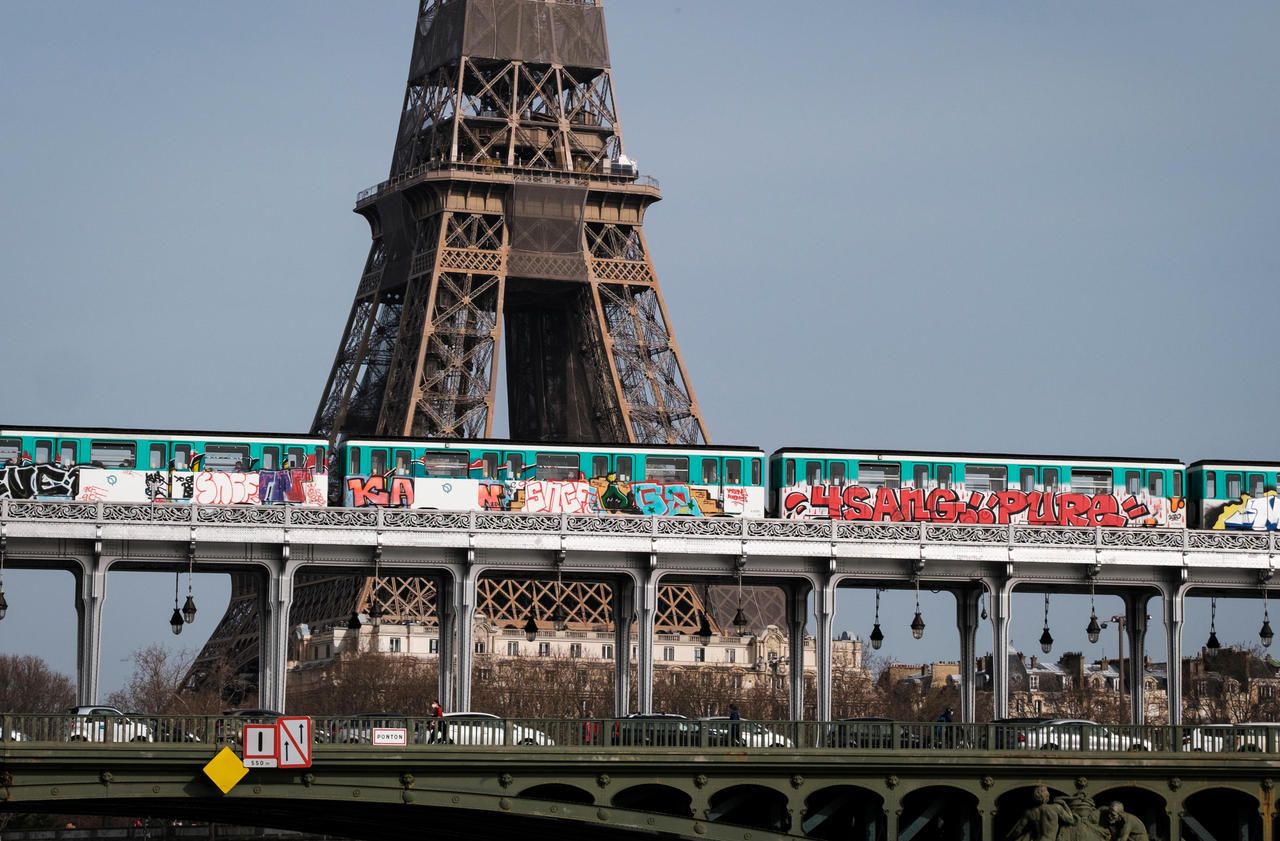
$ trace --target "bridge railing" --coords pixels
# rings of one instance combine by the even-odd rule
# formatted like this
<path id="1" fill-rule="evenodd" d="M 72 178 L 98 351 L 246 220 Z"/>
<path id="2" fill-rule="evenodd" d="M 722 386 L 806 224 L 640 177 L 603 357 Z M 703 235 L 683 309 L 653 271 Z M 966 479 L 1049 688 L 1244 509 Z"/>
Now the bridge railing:
<path id="1" fill-rule="evenodd" d="M 825 722 L 730 720 L 726 718 L 690 719 L 677 716 L 571 719 L 505 719 L 481 715 L 452 715 L 441 718 L 380 714 L 313 718 L 313 739 L 318 745 L 386 747 L 539 748 L 746 750 L 898 751 L 935 750 L 961 753 L 1020 751 L 1126 752 L 1192 752 L 1280 755 L 1280 724 L 1211 724 L 1174 727 L 1162 725 L 1105 725 L 1079 721 L 996 723 L 901 722 L 872 718 Z M 239 749 L 243 724 L 273 720 L 240 716 L 156 716 L 133 713 L 122 715 L 36 715 L 6 714 L 0 717 L 0 747 L 39 743 L 196 744 Z"/>

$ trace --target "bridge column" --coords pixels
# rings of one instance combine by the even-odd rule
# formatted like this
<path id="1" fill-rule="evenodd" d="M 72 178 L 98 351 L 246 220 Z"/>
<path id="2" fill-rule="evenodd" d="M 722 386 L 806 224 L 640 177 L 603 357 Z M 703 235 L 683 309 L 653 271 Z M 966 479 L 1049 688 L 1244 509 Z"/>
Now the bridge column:
<path id="1" fill-rule="evenodd" d="M 635 589 L 633 581 L 628 577 L 619 577 L 614 583 L 611 609 L 614 626 L 614 696 L 614 716 L 618 718 L 624 717 L 629 713 L 630 689 L 631 629 L 634 611 Z"/>
<path id="2" fill-rule="evenodd" d="M 1131 722 L 1135 725 L 1144 724 L 1145 714 L 1144 673 L 1145 647 L 1145 638 L 1148 622 L 1146 607 L 1149 595 L 1144 592 L 1138 595 L 1125 595 L 1125 607 L 1127 616 L 1126 631 L 1131 654 L 1128 674 L 1131 704 Z"/>
<path id="3" fill-rule="evenodd" d="M 814 607 L 816 634 L 815 656 L 816 662 L 816 717 L 818 721 L 830 721 L 832 717 L 832 670 L 833 627 L 836 608 L 836 586 L 834 580 L 829 578 L 814 595 Z"/>
<path id="4" fill-rule="evenodd" d="M 979 588 L 960 590 L 956 593 L 957 605 L 957 624 L 960 636 L 960 721 L 966 723 L 974 723 L 976 714 L 976 639 L 979 626 L 979 604 L 983 589 Z"/>
<path id="5" fill-rule="evenodd" d="M 438 630 L 437 649 L 438 674 L 437 697 L 446 711 L 460 711 L 453 701 L 455 660 L 453 654 L 455 646 L 456 612 L 454 602 L 455 581 L 451 575 L 444 575 L 436 580 L 437 589 L 436 602 Z"/>
<path id="6" fill-rule="evenodd" d="M 457 665 L 455 711 L 469 711 L 471 707 L 471 690 L 472 666 L 474 655 L 474 619 L 476 604 L 476 575 L 474 568 L 468 567 L 456 585 L 454 595 L 455 615 L 455 635 L 457 643 L 454 653 Z"/>
<path id="7" fill-rule="evenodd" d="M 1009 717 L 1009 692 L 1008 673 L 1010 638 L 1009 627 L 1011 608 L 1012 584 L 1003 581 L 999 587 L 993 590 L 992 608 L 993 636 L 992 668 L 993 690 L 993 718 L 997 719 Z"/>
<path id="8" fill-rule="evenodd" d="M 279 569 L 270 569 L 266 587 L 260 587 L 260 614 L 263 619 L 260 628 L 259 671 L 259 706 L 281 712 L 286 712 L 287 661 L 289 633 L 289 619 L 293 593 L 293 578 L 295 563 L 286 560 Z"/>
<path id="9" fill-rule="evenodd" d="M 91 705 L 99 703 L 99 681 L 103 603 L 106 596 L 106 569 L 100 558 L 95 556 L 90 562 L 82 562 L 81 569 L 74 571 L 76 591 L 77 631 L 77 704 L 82 705 Z"/>
<path id="10" fill-rule="evenodd" d="M 796 582 L 787 586 L 787 613 L 790 668 L 790 708 L 792 720 L 799 721 L 804 719 L 804 639 L 807 622 L 807 599 L 810 588 L 808 584 Z"/>
<path id="11" fill-rule="evenodd" d="M 1182 722 L 1182 708 L 1183 688 L 1181 664 L 1182 660 L 1182 633 L 1185 604 L 1184 594 L 1179 587 L 1163 596 L 1165 623 L 1167 638 L 1167 723 L 1171 726 L 1180 726 Z"/>
<path id="12" fill-rule="evenodd" d="M 648 714 L 653 712 L 654 658 L 654 631 L 657 609 L 657 576 L 651 572 L 640 589 L 637 608 L 637 712 Z"/>

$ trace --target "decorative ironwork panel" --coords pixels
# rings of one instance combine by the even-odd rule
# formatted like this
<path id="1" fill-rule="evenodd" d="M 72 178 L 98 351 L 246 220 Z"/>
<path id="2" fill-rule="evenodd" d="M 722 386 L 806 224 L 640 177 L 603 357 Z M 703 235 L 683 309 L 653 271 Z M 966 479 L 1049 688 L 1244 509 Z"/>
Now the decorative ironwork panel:
<path id="1" fill-rule="evenodd" d="M 474 272 L 489 274 L 497 274 L 502 268 L 502 257 L 500 253 L 466 249 L 445 248 L 440 259 L 442 269 L 455 271 Z"/>
<path id="2" fill-rule="evenodd" d="M 1102 544 L 1106 546 L 1120 546 L 1158 548 L 1174 548 L 1181 549 L 1183 545 L 1183 531 L 1177 530 L 1161 530 L 1133 528 L 1101 529 Z"/>
<path id="3" fill-rule="evenodd" d="M 159 522 L 163 523 L 190 522 L 193 516 L 191 507 L 187 506 L 140 504 L 103 504 L 102 519 L 108 522 Z"/>
<path id="4" fill-rule="evenodd" d="M 1014 526 L 1012 542 L 1017 545 L 1062 546 L 1092 546 L 1096 543 L 1094 530 L 1081 529 L 1023 526 Z"/>
<path id="5" fill-rule="evenodd" d="M 378 525 L 378 511 L 374 509 L 312 509 L 296 508 L 290 510 L 289 525 L 298 526 L 374 527 Z"/>
<path id="6" fill-rule="evenodd" d="M 747 521 L 747 536 L 752 537 L 808 539 L 830 539 L 832 532 L 830 521 L 810 521 L 797 520 L 793 521 Z"/>
<path id="7" fill-rule="evenodd" d="M 1264 533 L 1236 532 L 1225 531 L 1190 531 L 1188 535 L 1188 548 L 1245 551 L 1267 551 L 1269 547 L 1268 535 Z"/>
<path id="8" fill-rule="evenodd" d="M 383 513 L 383 526 L 389 528 L 419 529 L 426 530 L 454 530 L 465 531 L 470 529 L 470 514 L 463 512 L 443 512 L 387 509 Z"/>
<path id="9" fill-rule="evenodd" d="M 741 535 L 741 524 L 733 519 L 719 518 L 676 517 L 678 518 L 658 518 L 656 525 L 658 534 L 673 536 L 720 536 L 731 537 Z"/>
<path id="10" fill-rule="evenodd" d="M 8 508 L 9 518 L 17 520 L 47 520 L 70 521 L 75 520 L 96 521 L 98 517 L 98 507 L 95 503 L 10 501 Z"/>
<path id="11" fill-rule="evenodd" d="M 286 510 L 282 508 L 251 506 L 223 507 L 212 507 L 202 506 L 197 508 L 196 515 L 197 522 L 214 524 L 253 525 L 265 525 L 282 526 L 286 524 Z"/>
<path id="12" fill-rule="evenodd" d="M 485 531 L 546 532 L 559 532 L 561 525 L 561 518 L 557 515 L 529 514 L 484 513 L 475 515 L 475 529 Z"/>
<path id="13" fill-rule="evenodd" d="M 1001 526 L 953 526 L 931 525 L 925 524 L 925 540 L 950 543 L 1007 544 L 1009 539 L 1009 531 L 1007 527 Z"/>
<path id="14" fill-rule="evenodd" d="M 648 263 L 640 263 L 621 260 L 598 260 L 592 260 L 592 272 L 599 280 L 634 282 L 653 282 L 655 279 Z"/>
<path id="15" fill-rule="evenodd" d="M 567 518 L 566 526 L 569 532 L 612 534 L 644 535 L 651 534 L 653 527 L 652 518 L 645 518 L 621 516 L 580 516 L 574 515 Z"/>
<path id="16" fill-rule="evenodd" d="M 911 523 L 896 523 L 892 524 L 870 523 L 842 523 L 837 526 L 837 535 L 839 539 L 846 540 L 871 541 L 919 541 L 921 537 L 921 524 Z"/>

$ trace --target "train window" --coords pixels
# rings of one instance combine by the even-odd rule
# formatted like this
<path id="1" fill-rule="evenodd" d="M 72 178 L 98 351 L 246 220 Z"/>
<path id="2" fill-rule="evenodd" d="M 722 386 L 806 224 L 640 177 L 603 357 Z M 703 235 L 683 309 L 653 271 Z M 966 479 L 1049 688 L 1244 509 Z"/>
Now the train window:
<path id="1" fill-rule="evenodd" d="M 821 462 L 815 461 L 807 461 L 805 464 L 805 480 L 808 484 L 813 485 L 820 484 L 822 477 L 822 469 Z"/>
<path id="2" fill-rule="evenodd" d="M 687 483 L 689 479 L 689 457 L 648 457 L 647 462 L 647 478 L 651 481 L 663 483 Z"/>
<path id="3" fill-rule="evenodd" d="M 155 470 L 163 469 L 166 465 L 166 445 L 159 443 L 154 443 L 149 446 L 149 469 Z"/>
<path id="4" fill-rule="evenodd" d="M 742 485 L 742 462 L 738 459 L 725 459 L 725 483 L 729 485 Z"/>
<path id="5" fill-rule="evenodd" d="M 303 467 L 305 463 L 305 452 L 303 448 L 290 446 L 285 448 L 285 466 L 291 469 L 299 469 Z"/>
<path id="6" fill-rule="evenodd" d="M 1073 468 L 1070 472 L 1070 485 L 1073 492 L 1089 494 L 1112 494 L 1114 490 L 1112 471 L 1108 469 L 1077 469 Z"/>
<path id="7" fill-rule="evenodd" d="M 967 491 L 977 491 L 983 493 L 1005 491 L 1007 484 L 1007 470 L 1006 466 L 990 465 L 975 465 L 965 464 L 966 475 L 965 484 Z"/>
<path id="8" fill-rule="evenodd" d="M 1242 482 L 1240 473 L 1226 473 L 1226 498 L 1231 499 L 1239 499 L 1242 495 Z"/>
<path id="9" fill-rule="evenodd" d="M 1165 476 L 1163 471 L 1148 471 L 1148 491 L 1154 497 L 1165 497 Z"/>
<path id="10" fill-rule="evenodd" d="M 1173 476 L 1173 497 L 1182 497 L 1183 493 L 1182 485 L 1183 479 L 1182 471 L 1174 471 Z"/>
<path id="11" fill-rule="evenodd" d="M 954 469 L 952 465 L 936 465 L 937 487 L 947 489 L 952 488 L 953 482 Z"/>
<path id="12" fill-rule="evenodd" d="M 751 485 L 758 486 L 762 484 L 762 468 L 761 459 L 757 458 L 752 460 L 751 465 Z"/>
<path id="13" fill-rule="evenodd" d="M 522 453 L 514 452 L 508 453 L 507 463 L 511 480 L 520 480 L 524 478 L 524 458 Z"/>
<path id="14" fill-rule="evenodd" d="M 859 462 L 859 484 L 865 487 L 873 489 L 882 487 L 895 488 L 900 487 L 900 464 L 888 464 L 873 462 Z"/>
<path id="15" fill-rule="evenodd" d="M 839 486 L 845 484 L 846 474 L 846 466 L 843 462 L 833 461 L 829 463 L 829 472 L 831 484 Z"/>
<path id="16" fill-rule="evenodd" d="M 702 458 L 702 484 L 719 484 L 719 473 L 718 460 L 713 458 Z"/>
<path id="17" fill-rule="evenodd" d="M 788 486 L 794 486 L 796 483 L 796 468 L 794 460 L 788 459 L 785 463 L 785 484 Z"/>
<path id="18" fill-rule="evenodd" d="M 263 470 L 270 471 L 274 471 L 279 469 L 280 461 L 280 448 L 277 446 L 263 446 L 261 452 L 261 466 Z"/>
<path id="19" fill-rule="evenodd" d="M 205 449 L 204 469 L 221 472 L 243 472 L 249 468 L 249 447 L 245 445 L 220 445 L 208 444 Z"/>
<path id="20" fill-rule="evenodd" d="M 35 464 L 48 464 L 51 459 L 53 446 L 51 440 L 37 440 L 35 447 Z"/>
<path id="21" fill-rule="evenodd" d="M 1035 486 L 1035 468 L 1024 468 L 1020 469 L 1020 487 L 1022 491 L 1028 493 L 1033 491 Z"/>
<path id="22" fill-rule="evenodd" d="M 1248 473 L 1246 484 L 1249 494 L 1253 497 L 1258 497 L 1263 495 L 1265 491 L 1265 483 L 1263 475 L 1259 473 Z"/>
<path id="23" fill-rule="evenodd" d="M 1213 499 L 1217 498 L 1216 481 L 1216 472 L 1207 470 L 1204 474 L 1205 478 L 1205 498 L 1209 499 Z"/>
<path id="24" fill-rule="evenodd" d="M 191 444 L 175 444 L 173 449 L 174 453 L 173 463 L 175 469 L 184 470 L 188 469 L 190 459 L 191 449 Z"/>
<path id="25" fill-rule="evenodd" d="M 928 484 L 929 472 L 928 465 L 916 464 L 913 469 L 914 487 L 918 489 L 924 488 Z"/>
<path id="26" fill-rule="evenodd" d="M 429 451 L 424 454 L 422 461 L 426 477 L 431 478 L 468 478 L 470 460 L 468 451 Z"/>
<path id="27" fill-rule="evenodd" d="M 136 463 L 136 446 L 133 442 L 117 441 L 95 441 L 91 443 L 90 462 L 92 466 L 108 468 L 133 468 Z"/>
<path id="28" fill-rule="evenodd" d="M 607 456 L 599 455 L 592 457 L 592 477 L 606 477 L 609 472 L 609 460 Z"/>
<path id="29" fill-rule="evenodd" d="M 538 453 L 536 457 L 536 478 L 540 480 L 551 480 L 572 481 L 580 479 L 580 466 L 579 455 L 572 453 Z"/>
<path id="30" fill-rule="evenodd" d="M 322 472 L 327 472 L 327 464 L 325 451 L 325 447 L 315 447 L 313 454 L 313 463 L 303 466 L 309 469 L 316 470 Z"/>
<path id="31" fill-rule="evenodd" d="M 1126 492 L 1130 494 L 1135 494 L 1139 492 L 1141 488 L 1141 479 L 1139 471 L 1126 471 L 1125 476 L 1125 484 Z"/>
<path id="32" fill-rule="evenodd" d="M 1044 489 L 1047 491 L 1054 491 L 1058 487 L 1059 479 L 1059 472 L 1057 468 L 1045 468 L 1043 471 L 1043 477 Z"/>
<path id="33" fill-rule="evenodd" d="M 348 470 L 349 475 L 358 475 L 362 473 L 361 468 L 361 448 L 353 447 L 348 450 L 349 461 Z"/>
<path id="34" fill-rule="evenodd" d="M 395 458 L 396 474 L 400 476 L 407 476 L 411 475 L 412 471 L 413 460 L 411 451 L 398 448 L 395 452 Z"/>
<path id="35" fill-rule="evenodd" d="M 0 467 L 15 466 L 18 464 L 21 453 L 22 442 L 21 439 L 0 439 Z"/>
<path id="36" fill-rule="evenodd" d="M 616 458 L 617 472 L 617 477 L 619 481 L 627 482 L 631 481 L 633 470 L 633 458 L 630 456 L 620 456 Z"/>
<path id="37" fill-rule="evenodd" d="M 369 452 L 369 471 L 370 475 L 385 475 L 387 471 L 387 455 L 386 450 L 380 449 L 371 449 Z"/>
<path id="38" fill-rule="evenodd" d="M 485 452 L 482 456 L 483 465 L 482 468 L 482 474 L 483 478 L 490 479 L 495 478 L 497 475 L 499 460 L 499 455 L 495 452 Z"/>

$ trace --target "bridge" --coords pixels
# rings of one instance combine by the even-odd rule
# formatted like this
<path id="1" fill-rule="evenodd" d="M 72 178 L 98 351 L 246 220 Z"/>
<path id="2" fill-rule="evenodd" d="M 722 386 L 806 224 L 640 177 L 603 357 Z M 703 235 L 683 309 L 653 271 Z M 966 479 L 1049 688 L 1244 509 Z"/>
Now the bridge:
<path id="1" fill-rule="evenodd" d="M 7 716 L 0 751 L 0 811 L 145 816 L 248 823 L 382 840 L 429 828 L 440 839 L 623 839 L 655 836 L 732 841 L 853 838 L 858 840 L 1001 839 L 1031 805 L 1033 788 L 1042 784 L 1058 797 L 1122 802 L 1156 837 L 1178 841 L 1272 840 L 1275 836 L 1274 781 L 1280 771 L 1280 744 L 1272 727 L 1236 729 L 1229 740 L 1209 741 L 1204 729 L 1159 726 L 1030 728 L 1026 726 L 857 722 L 741 722 L 735 734 L 733 722 L 626 720 L 503 720 L 480 728 L 454 722 L 447 741 L 433 742 L 430 719 L 403 719 L 407 746 L 370 746 L 368 720 L 315 720 L 317 737 L 357 742 L 315 744 L 308 769 L 254 769 L 225 796 L 201 770 L 238 732 L 238 723 L 220 719 L 131 719 L 147 733 L 140 742 L 65 741 L 77 718 Z"/>
<path id="2" fill-rule="evenodd" d="M 1161 529 L 1123 529 L 697 518 L 648 518 L 384 509 L 180 506 L 4 500 L 0 502 L 0 560 L 9 567 L 67 569 L 76 579 L 79 702 L 97 703 L 102 613 L 109 570 L 175 571 L 193 565 L 201 571 L 254 572 L 260 576 L 264 618 L 259 703 L 277 710 L 285 708 L 285 671 L 293 579 L 300 571 L 433 577 L 441 594 L 441 645 L 440 696 L 457 709 L 470 708 L 472 623 L 457 620 L 475 613 L 477 580 L 483 576 L 540 576 L 611 582 L 616 616 L 634 616 L 638 660 L 636 696 L 640 712 L 651 712 L 658 582 L 744 583 L 782 587 L 788 595 L 788 624 L 794 662 L 802 662 L 804 630 L 812 618 L 817 646 L 817 719 L 831 719 L 832 633 L 838 587 L 923 587 L 955 593 L 962 669 L 961 718 L 974 721 L 976 646 L 980 597 L 989 594 L 995 651 L 1008 651 L 1012 593 L 1016 590 L 1117 594 L 1125 600 L 1133 722 L 1142 723 L 1145 708 L 1141 675 L 1149 599 L 1160 598 L 1170 663 L 1181 663 L 1183 611 L 1186 595 L 1255 595 L 1272 579 L 1277 549 L 1276 533 Z M 615 711 L 628 712 L 630 628 L 617 622 Z M 1007 662 L 994 657 L 994 714 L 1007 716 L 1009 701 Z M 1182 672 L 1175 668 L 1168 673 L 1169 724 L 1181 723 Z M 790 677 L 793 717 L 803 710 L 804 675 L 797 668 Z"/>

